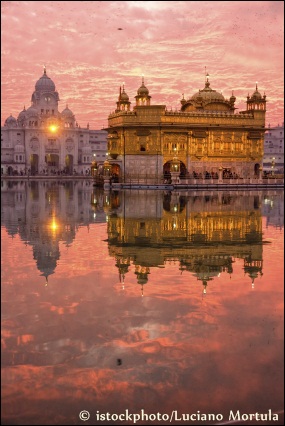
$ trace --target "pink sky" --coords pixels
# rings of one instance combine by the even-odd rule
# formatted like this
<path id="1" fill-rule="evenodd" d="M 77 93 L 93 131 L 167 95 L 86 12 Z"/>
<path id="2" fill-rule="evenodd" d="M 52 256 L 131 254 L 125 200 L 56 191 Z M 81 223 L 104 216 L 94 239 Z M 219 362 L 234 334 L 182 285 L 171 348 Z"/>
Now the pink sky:
<path id="1" fill-rule="evenodd" d="M 163 104 L 170 108 L 180 108 L 182 93 L 188 98 L 204 87 L 205 65 L 210 76 L 211 87 L 229 98 L 233 90 L 236 97 L 237 111 L 246 109 L 246 96 L 254 91 L 256 82 L 261 93 L 266 93 L 268 101 L 266 123 L 272 126 L 283 123 L 284 69 L 284 1 L 72 1 L 1 1 L 2 53 L 1 70 L 2 74 L 1 123 L 11 114 L 16 117 L 24 106 L 29 107 L 35 84 L 43 73 L 43 64 L 47 69 L 47 74 L 54 82 L 60 97 L 59 111 L 63 111 L 67 102 L 81 127 L 85 127 L 89 121 L 91 129 L 106 127 L 108 115 L 115 109 L 120 85 L 124 84 L 133 106 L 143 73 L 153 104 Z"/>

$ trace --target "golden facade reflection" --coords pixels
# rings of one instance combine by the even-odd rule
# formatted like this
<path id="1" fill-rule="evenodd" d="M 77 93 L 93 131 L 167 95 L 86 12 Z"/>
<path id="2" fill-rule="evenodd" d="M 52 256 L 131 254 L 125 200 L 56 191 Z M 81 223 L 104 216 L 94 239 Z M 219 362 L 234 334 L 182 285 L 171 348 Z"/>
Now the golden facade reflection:
<path id="1" fill-rule="evenodd" d="M 228 192 L 196 193 L 192 195 L 172 192 L 158 194 L 151 191 L 141 191 L 136 192 L 112 193 L 108 200 L 108 208 L 109 212 L 107 225 L 108 233 L 109 252 L 116 260 L 116 265 L 119 271 L 120 281 L 125 282 L 130 265 L 134 265 L 138 283 L 143 287 L 149 280 L 152 268 L 162 267 L 169 262 L 177 262 L 177 267 L 182 272 L 189 272 L 203 284 L 205 293 L 209 281 L 212 281 L 222 273 L 233 274 L 233 265 L 238 258 L 244 261 L 244 271 L 248 281 L 254 283 L 255 278 L 262 275 L 263 260 L 262 217 L 261 206 L 263 197 L 257 192 L 245 192 L 241 195 Z M 119 208 L 118 205 L 118 197 L 120 197 Z"/>
<path id="2" fill-rule="evenodd" d="M 277 224 L 281 229 L 284 222 L 284 209 L 280 191 L 207 192 L 201 191 L 187 192 L 127 191 L 107 193 L 93 186 L 87 181 L 64 182 L 40 181 L 23 182 L 19 181 L 3 181 L 1 189 L 2 222 L 11 237 L 18 235 L 25 244 L 32 246 L 34 259 L 41 276 L 48 282 L 48 277 L 55 273 L 60 256 L 60 245 L 69 246 L 73 244 L 79 227 L 84 226 L 88 228 L 90 224 L 107 222 L 108 244 L 109 253 L 114 258 L 122 288 L 124 288 L 129 272 L 133 269 L 142 294 L 144 285 L 150 281 L 152 268 L 162 268 L 168 263 L 177 262 L 177 268 L 182 274 L 190 273 L 206 288 L 209 282 L 214 280 L 222 273 L 232 274 L 235 260 L 242 259 L 244 266 L 244 272 L 253 285 L 256 278 L 262 276 L 262 215 L 266 217 L 266 224 Z"/>
<path id="3" fill-rule="evenodd" d="M 284 287 L 283 282 L 282 235 L 277 227 L 282 221 L 282 211 L 279 206 L 283 200 L 282 191 L 165 193 L 161 192 L 126 191 L 105 193 L 80 181 L 70 184 L 43 182 L 33 185 L 10 184 L 7 188 L 4 181 L 1 194 L 2 254 L 2 346 L 3 424 L 70 424 L 79 422 L 78 413 L 82 410 L 119 413 L 129 407 L 136 414 L 143 406 L 146 413 L 153 413 L 163 405 L 166 411 L 215 413 L 218 407 L 226 420 L 230 410 L 242 410 L 247 413 L 282 407 L 282 401 L 283 333 L 282 323 Z M 44 278 L 38 275 L 54 272 L 46 288 Z M 200 399 L 205 387 L 210 390 L 209 397 Z M 251 281 L 254 276 L 255 290 L 251 291 Z M 273 241 L 265 245 L 263 239 Z"/>

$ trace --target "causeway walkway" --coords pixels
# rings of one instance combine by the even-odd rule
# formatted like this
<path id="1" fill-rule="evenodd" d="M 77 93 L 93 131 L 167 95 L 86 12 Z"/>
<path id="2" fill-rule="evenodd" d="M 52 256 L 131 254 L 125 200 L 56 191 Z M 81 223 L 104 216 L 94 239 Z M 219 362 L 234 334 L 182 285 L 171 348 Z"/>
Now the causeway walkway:
<path id="1" fill-rule="evenodd" d="M 176 183 L 151 183 L 140 181 L 131 181 L 115 183 L 114 182 L 110 184 L 108 179 L 104 183 L 104 190 L 138 189 L 169 190 L 193 189 L 198 190 L 218 190 L 229 189 L 233 190 L 254 189 L 280 189 L 284 188 L 284 179 L 279 178 L 277 179 L 225 179 L 221 180 L 215 179 L 192 179 L 182 180 Z M 47 176 L 43 175 L 29 176 L 12 176 L 2 175 L 0 180 L 15 181 L 72 181 L 85 180 L 92 182 L 95 187 L 95 185 L 93 176 L 87 175 L 89 176 L 75 175 L 69 176 L 57 175 Z"/>

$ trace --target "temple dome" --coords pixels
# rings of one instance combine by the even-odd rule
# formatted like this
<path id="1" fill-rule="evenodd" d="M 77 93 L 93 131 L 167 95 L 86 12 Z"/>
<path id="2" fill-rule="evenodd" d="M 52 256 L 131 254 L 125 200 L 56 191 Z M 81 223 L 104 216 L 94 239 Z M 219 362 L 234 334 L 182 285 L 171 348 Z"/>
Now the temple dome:
<path id="1" fill-rule="evenodd" d="M 149 91 L 145 85 L 144 84 L 144 78 L 142 78 L 142 84 L 137 91 L 138 96 L 147 96 L 149 95 Z"/>
<path id="2" fill-rule="evenodd" d="M 35 89 L 37 91 L 45 91 L 43 92 L 55 91 L 55 85 L 53 81 L 46 75 L 46 69 L 44 69 L 44 73 L 42 77 L 36 82 Z"/>
<path id="3" fill-rule="evenodd" d="M 67 105 L 66 104 L 66 108 L 62 111 L 61 115 L 62 113 L 62 116 L 67 117 L 72 117 L 74 116 L 73 112 L 69 109 Z"/>
<path id="4" fill-rule="evenodd" d="M 262 98 L 262 96 L 258 90 L 257 85 L 256 83 L 256 89 L 252 95 L 251 98 L 255 100 L 261 100 Z"/>
<path id="5" fill-rule="evenodd" d="M 148 280 L 148 278 L 144 276 L 142 277 L 138 277 L 137 282 L 138 284 L 142 285 L 147 284 Z"/>
<path id="6" fill-rule="evenodd" d="M 28 117 L 34 116 L 38 116 L 38 111 L 34 106 L 30 106 L 26 111 L 26 116 L 30 116 Z"/>
<path id="7" fill-rule="evenodd" d="M 195 101 L 201 101 L 199 100 L 206 101 L 212 101 L 210 102 L 217 101 L 225 101 L 225 99 L 223 95 L 215 90 L 212 89 L 211 90 L 209 81 L 207 79 L 204 89 L 200 90 L 190 98 L 190 100 Z"/>
<path id="8" fill-rule="evenodd" d="M 17 126 L 17 122 L 16 118 L 13 117 L 12 114 L 5 120 L 5 125 L 9 126 L 10 127 L 15 127 Z"/>
<path id="9" fill-rule="evenodd" d="M 129 101 L 129 97 L 125 91 L 124 87 L 123 90 L 120 96 L 120 101 Z"/>
<path id="10" fill-rule="evenodd" d="M 18 118 L 19 121 L 27 119 L 26 118 L 26 110 L 24 106 L 24 109 L 19 113 Z"/>

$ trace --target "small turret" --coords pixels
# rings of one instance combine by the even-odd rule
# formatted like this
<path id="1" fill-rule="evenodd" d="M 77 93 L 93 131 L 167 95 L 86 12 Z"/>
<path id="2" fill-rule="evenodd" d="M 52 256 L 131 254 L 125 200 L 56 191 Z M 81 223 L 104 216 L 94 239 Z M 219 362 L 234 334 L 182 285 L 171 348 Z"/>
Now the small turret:
<path id="1" fill-rule="evenodd" d="M 127 94 L 125 91 L 124 84 L 123 85 L 123 91 L 120 85 L 119 94 L 119 95 L 117 103 L 117 107 L 116 112 L 123 111 L 130 111 L 130 107 L 131 103 Z"/>
<path id="2" fill-rule="evenodd" d="M 149 94 L 149 90 L 147 88 L 144 84 L 144 78 L 142 75 L 142 83 L 137 92 L 137 96 L 135 97 L 136 101 L 136 106 L 140 106 L 145 105 L 149 106 L 151 97 Z"/>

